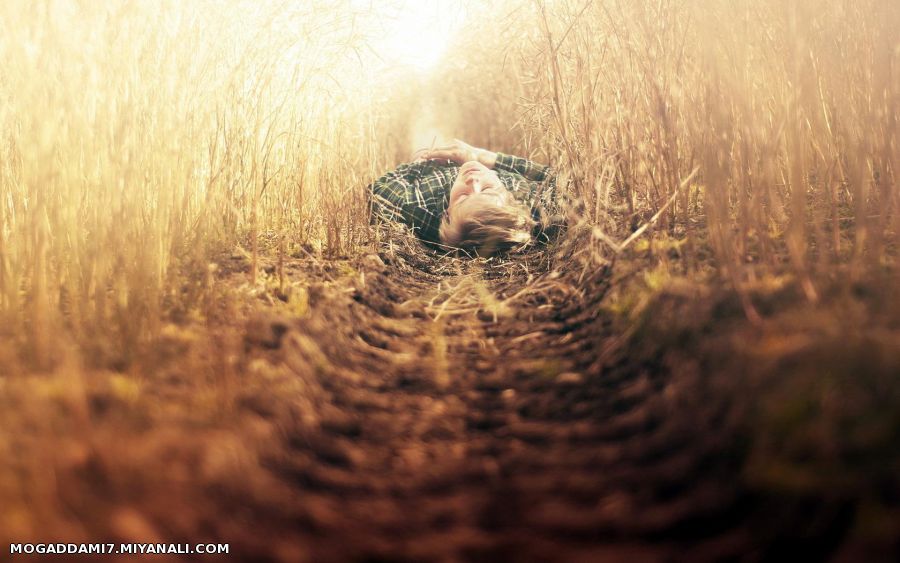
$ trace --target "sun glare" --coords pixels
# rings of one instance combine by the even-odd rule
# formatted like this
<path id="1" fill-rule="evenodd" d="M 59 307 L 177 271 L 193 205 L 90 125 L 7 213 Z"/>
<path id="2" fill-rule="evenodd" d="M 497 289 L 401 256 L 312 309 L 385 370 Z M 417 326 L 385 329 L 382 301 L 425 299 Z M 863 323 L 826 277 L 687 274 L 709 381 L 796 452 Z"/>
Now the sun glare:
<path id="1" fill-rule="evenodd" d="M 379 6 L 375 1 L 371 3 L 383 39 L 371 46 L 387 64 L 398 64 L 412 67 L 423 72 L 433 67 L 445 53 L 452 37 L 461 24 L 464 16 L 464 8 L 461 2 L 432 0 L 399 0 Z"/>

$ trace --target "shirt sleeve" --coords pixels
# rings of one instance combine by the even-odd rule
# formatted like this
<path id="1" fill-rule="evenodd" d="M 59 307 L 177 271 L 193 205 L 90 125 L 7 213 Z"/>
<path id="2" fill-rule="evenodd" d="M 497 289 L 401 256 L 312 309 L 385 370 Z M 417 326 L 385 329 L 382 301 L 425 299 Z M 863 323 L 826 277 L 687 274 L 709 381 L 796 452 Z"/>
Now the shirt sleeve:
<path id="1" fill-rule="evenodd" d="M 410 227 L 416 235 L 425 240 L 433 241 L 437 239 L 441 217 L 446 205 L 448 187 L 455 176 L 447 168 L 427 163 L 410 163 L 400 165 L 397 169 L 382 176 L 370 186 L 372 202 L 371 222 L 375 223 L 380 221 L 404 223 Z"/>
<path id="2" fill-rule="evenodd" d="M 527 159 L 501 153 L 497 153 L 495 169 L 517 175 L 526 179 L 524 183 L 513 182 L 513 193 L 523 194 L 518 198 L 532 208 L 532 217 L 541 221 L 548 216 L 559 212 L 559 206 L 557 190 L 557 173 L 552 167 L 539 164 Z"/>
<path id="3" fill-rule="evenodd" d="M 550 167 L 539 164 L 524 158 L 514 156 L 498 152 L 494 168 L 496 169 L 519 174 L 530 180 L 541 182 L 551 180 L 555 178 L 555 171 Z"/>
<path id="4" fill-rule="evenodd" d="M 406 177 L 408 171 L 405 164 L 377 179 L 370 187 L 372 199 L 372 221 L 403 221 L 403 208 L 408 198 L 407 194 L 411 187 Z"/>

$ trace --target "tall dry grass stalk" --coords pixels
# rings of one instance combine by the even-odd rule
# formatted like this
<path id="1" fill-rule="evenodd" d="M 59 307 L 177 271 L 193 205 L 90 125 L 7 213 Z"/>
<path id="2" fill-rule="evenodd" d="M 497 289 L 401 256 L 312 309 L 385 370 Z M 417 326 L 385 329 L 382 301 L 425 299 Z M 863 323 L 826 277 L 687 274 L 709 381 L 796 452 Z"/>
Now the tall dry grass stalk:
<path id="1" fill-rule="evenodd" d="M 393 117 L 382 107 L 394 88 L 363 66 L 366 49 L 365 7 L 349 0 L 325 10 L 306 4 L 239 2 L 12 2 L 0 5 L 0 267 L 0 330 L 29 350 L 39 365 L 52 361 L 53 340 L 70 333 L 82 342 L 111 341 L 121 362 L 141 339 L 154 333 L 166 308 L 182 300 L 185 277 L 203 275 L 185 269 L 202 264 L 212 250 L 237 245 L 256 253 L 260 239 L 279 238 L 286 252 L 303 243 L 339 254 L 366 237 L 366 203 L 360 187 L 395 160 L 394 146 L 378 139 Z"/>
<path id="2" fill-rule="evenodd" d="M 597 234 L 634 229 L 675 199 L 653 228 L 684 240 L 684 262 L 692 269 L 703 255 L 697 238 L 712 246 L 720 269 L 737 287 L 757 274 L 783 270 L 783 260 L 810 302 L 818 298 L 815 278 L 839 265 L 849 265 L 850 279 L 859 279 L 896 260 L 898 218 L 897 155 L 900 151 L 897 126 L 900 102 L 900 4 L 884 0 L 856 2 L 774 1 L 631 2 L 623 0 L 536 0 L 495 3 L 488 14 L 498 14 L 461 41 L 471 52 L 468 65 L 458 65 L 440 78 L 455 95 L 448 105 L 464 108 L 460 122 L 471 126 L 464 134 L 473 140 L 550 159 L 564 174 L 585 220 L 598 227 Z M 697 178 L 678 194 L 678 186 L 699 166 Z"/>

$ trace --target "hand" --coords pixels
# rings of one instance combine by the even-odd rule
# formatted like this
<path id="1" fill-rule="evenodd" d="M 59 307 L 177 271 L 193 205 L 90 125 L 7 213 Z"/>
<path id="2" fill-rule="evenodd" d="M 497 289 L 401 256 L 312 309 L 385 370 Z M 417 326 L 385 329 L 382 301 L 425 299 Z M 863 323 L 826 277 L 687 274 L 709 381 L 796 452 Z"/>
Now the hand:
<path id="1" fill-rule="evenodd" d="M 460 165 L 466 162 L 473 161 L 479 162 L 492 170 L 496 162 L 497 154 L 494 152 L 474 147 L 462 141 L 455 139 L 453 143 L 445 146 L 428 149 L 421 149 L 413 154 L 413 161 L 436 160 L 445 159 Z"/>

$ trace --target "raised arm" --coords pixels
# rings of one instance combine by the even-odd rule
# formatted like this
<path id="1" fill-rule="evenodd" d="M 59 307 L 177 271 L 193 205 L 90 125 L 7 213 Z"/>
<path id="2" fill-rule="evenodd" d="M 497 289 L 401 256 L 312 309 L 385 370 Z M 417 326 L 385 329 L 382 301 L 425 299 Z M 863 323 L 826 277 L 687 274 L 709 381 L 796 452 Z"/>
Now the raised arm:
<path id="1" fill-rule="evenodd" d="M 554 175 L 552 168 L 538 164 L 527 159 L 474 147 L 459 140 L 455 140 L 454 143 L 433 149 L 427 149 L 419 151 L 412 156 L 418 159 L 440 160 L 445 159 L 460 164 L 470 161 L 477 161 L 489 168 L 520 174 L 528 179 L 540 182 L 551 179 Z"/>
<path id="2" fill-rule="evenodd" d="M 527 159 L 501 153 L 494 153 L 494 157 L 495 163 L 494 168 L 520 174 L 530 180 L 542 182 L 550 179 L 554 174 L 552 168 L 534 162 Z"/>

